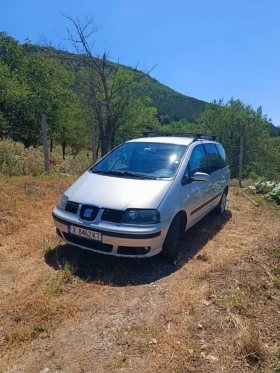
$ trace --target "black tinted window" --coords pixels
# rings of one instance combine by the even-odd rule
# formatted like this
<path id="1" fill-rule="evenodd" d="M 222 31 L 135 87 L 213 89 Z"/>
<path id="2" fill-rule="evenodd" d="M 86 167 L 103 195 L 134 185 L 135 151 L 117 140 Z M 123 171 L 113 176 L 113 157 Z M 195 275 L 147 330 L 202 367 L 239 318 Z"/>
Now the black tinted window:
<path id="1" fill-rule="evenodd" d="M 217 147 L 220 158 L 221 166 L 222 168 L 227 166 L 228 164 L 228 162 L 226 154 L 224 149 L 221 144 L 216 144 L 216 148 Z"/>
<path id="2" fill-rule="evenodd" d="M 205 153 L 204 149 L 202 145 L 199 145 L 195 147 L 191 155 L 189 162 L 189 173 L 191 178 L 193 176 L 195 172 L 201 172 L 208 173 L 207 162 Z"/>
<path id="3" fill-rule="evenodd" d="M 210 172 L 213 172 L 222 168 L 221 159 L 215 144 L 205 144 L 205 147 L 208 159 L 210 166 Z"/>

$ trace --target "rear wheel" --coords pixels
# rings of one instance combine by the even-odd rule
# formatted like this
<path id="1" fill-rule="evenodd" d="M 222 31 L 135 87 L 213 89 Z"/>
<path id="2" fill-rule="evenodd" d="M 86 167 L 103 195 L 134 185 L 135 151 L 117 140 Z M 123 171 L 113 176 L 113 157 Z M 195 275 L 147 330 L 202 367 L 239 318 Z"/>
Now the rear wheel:
<path id="1" fill-rule="evenodd" d="M 224 191 L 221 198 L 219 203 L 215 209 L 214 208 L 214 212 L 218 215 L 224 215 L 226 210 L 227 196 L 227 195 L 226 191 Z"/>
<path id="2" fill-rule="evenodd" d="M 170 226 L 163 245 L 162 252 L 163 257 L 164 257 L 169 260 L 173 261 L 177 258 L 178 252 L 178 245 L 180 237 L 180 219 L 179 215 L 176 215 L 173 220 Z"/>

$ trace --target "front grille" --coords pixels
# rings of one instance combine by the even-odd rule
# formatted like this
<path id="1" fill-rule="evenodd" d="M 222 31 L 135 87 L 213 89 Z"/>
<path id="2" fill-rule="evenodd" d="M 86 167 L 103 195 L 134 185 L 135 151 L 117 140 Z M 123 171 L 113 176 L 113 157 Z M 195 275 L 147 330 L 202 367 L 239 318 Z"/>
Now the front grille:
<path id="1" fill-rule="evenodd" d="M 118 223 L 120 222 L 124 213 L 124 211 L 111 209 L 104 209 L 101 219 L 101 220 L 106 221 L 108 221 Z"/>
<path id="2" fill-rule="evenodd" d="M 65 232 L 63 233 L 66 239 L 71 243 L 91 249 L 93 249 L 102 252 L 106 252 L 108 253 L 112 251 L 113 247 L 113 245 L 107 244 L 97 241 L 90 240 L 82 237 L 76 236 Z"/>
<path id="3" fill-rule="evenodd" d="M 80 204 L 75 202 L 69 201 L 68 201 L 65 208 L 65 211 L 75 214 L 77 213 L 79 205 Z"/>
<path id="4" fill-rule="evenodd" d="M 99 208 L 95 206 L 87 205 L 83 205 L 81 208 L 80 215 L 81 219 L 88 221 L 93 221 L 95 220 L 99 210 Z"/>
<path id="5" fill-rule="evenodd" d="M 150 249 L 150 247 L 135 247 L 123 246 L 119 246 L 117 252 L 119 253 L 117 254 L 130 255 L 140 255 L 138 256 L 144 255 L 149 253 Z"/>

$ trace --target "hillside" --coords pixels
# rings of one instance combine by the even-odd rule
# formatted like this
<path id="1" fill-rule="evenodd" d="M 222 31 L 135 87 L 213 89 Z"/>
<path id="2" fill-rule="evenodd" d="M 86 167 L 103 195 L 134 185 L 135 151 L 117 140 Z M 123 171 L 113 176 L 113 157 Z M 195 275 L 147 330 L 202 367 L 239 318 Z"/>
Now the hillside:
<path id="1" fill-rule="evenodd" d="M 177 121 L 184 118 L 191 122 L 201 114 L 204 110 L 207 102 L 181 94 L 170 88 L 162 84 L 158 81 L 150 76 L 147 76 L 136 93 L 139 97 L 144 96 L 149 96 L 152 100 L 152 105 L 157 108 L 159 116 L 168 116 L 171 121 Z M 77 55 L 66 51 L 58 50 L 54 48 L 46 48 L 30 45 L 28 50 L 39 52 L 37 51 L 47 52 L 53 57 L 61 61 L 66 68 L 76 73 L 80 70 L 81 64 L 77 57 Z M 144 74 L 140 71 L 127 66 L 121 65 L 120 66 L 125 69 L 131 71 L 138 76 Z M 109 64 L 113 67 L 117 65 L 111 62 Z"/>
<path id="2" fill-rule="evenodd" d="M 204 112 L 205 108 L 208 103 L 202 100 L 179 93 L 158 81 L 150 76 L 147 76 L 140 85 L 136 92 L 139 97 L 148 96 L 152 99 L 152 106 L 156 107 L 158 112 L 158 116 L 161 117 L 167 116 L 170 121 L 178 121 L 182 119 L 185 119 L 190 122 L 194 122 L 199 115 Z M 69 70 L 75 73 L 78 73 L 81 67 L 81 63 L 76 54 L 71 53 L 69 52 L 48 47 L 49 48 L 40 47 L 30 44 L 29 49 L 30 51 L 47 53 L 56 59 L 57 59 Z M 280 136 L 280 128 L 275 126 L 270 122 L 268 130 L 271 136 Z M 139 76 L 144 75 L 141 71 L 125 65 L 119 65 L 123 68 L 130 71 Z M 108 64 L 113 67 L 117 65 L 112 62 Z"/>
<path id="3" fill-rule="evenodd" d="M 207 103 L 192 97 L 189 97 L 179 93 L 166 86 L 162 84 L 154 78 L 149 77 L 146 82 L 146 83 L 138 93 L 140 95 L 145 95 L 149 96 L 152 100 L 153 105 L 158 109 L 158 113 L 163 116 L 166 115 L 172 120 L 177 121 L 184 118 L 191 122 L 203 112 Z"/>
<path id="4" fill-rule="evenodd" d="M 173 121 L 179 121 L 183 119 L 193 123 L 200 114 L 204 112 L 207 102 L 181 94 L 170 88 L 164 85 L 155 79 L 148 75 L 145 75 L 145 79 L 141 79 L 144 77 L 144 73 L 131 67 L 120 65 L 123 69 L 133 73 L 138 79 L 140 76 L 140 83 L 135 93 L 140 97 L 143 96 L 149 96 L 151 99 L 151 105 L 156 107 L 161 124 L 168 124 Z M 31 54 L 34 53 L 43 53 L 47 58 L 50 57 L 60 62 L 66 70 L 76 74 L 77 78 L 73 88 L 79 94 L 83 87 L 79 75 L 80 70 L 87 60 L 85 55 L 82 63 L 80 56 L 76 54 L 50 47 L 45 47 L 27 43 L 23 45 L 25 50 Z M 279 135 L 279 128 L 274 126 L 273 124 L 269 124 L 269 131 L 272 136 L 276 136 Z M 108 61 L 107 68 L 109 70 L 114 70 L 117 66 L 115 63 Z M 3 48 L 2 53 L 4 57 L 7 52 L 7 48 Z M 1 33 L 3 38 L 7 37 L 6 33 Z M 11 38 L 12 43 L 18 43 Z"/>
<path id="5" fill-rule="evenodd" d="M 13 140 L 22 142 L 25 147 L 36 146 L 41 140 L 41 128 L 38 120 L 44 111 L 48 119 L 48 124 L 52 131 L 52 139 L 63 147 L 63 157 L 65 157 L 66 147 L 71 147 L 71 151 L 83 148 L 88 141 L 88 127 L 92 121 L 92 108 L 96 109 L 94 122 L 98 129 L 97 138 L 103 155 L 118 143 L 136 134 L 142 133 L 146 128 L 160 131 L 160 125 L 167 125 L 163 130 L 179 132 L 198 131 L 208 132 L 210 127 L 218 136 L 224 131 L 225 127 L 234 128 L 236 140 L 240 134 L 236 123 L 241 123 L 234 108 L 230 107 L 231 117 L 222 118 L 225 111 L 217 105 L 207 105 L 206 102 L 182 95 L 157 81 L 139 70 L 122 65 L 119 73 L 115 75 L 117 64 L 106 60 L 98 60 L 92 56 L 90 67 L 88 56 L 79 55 L 49 47 L 36 46 L 28 43 L 21 45 L 15 40 L 4 33 L 0 33 L 1 85 L 0 110 L 0 137 L 10 136 Z M 242 123 L 246 124 L 246 133 L 249 129 L 246 119 L 249 110 L 251 116 L 249 121 L 251 124 L 253 118 L 260 119 L 251 106 L 246 109 L 240 99 L 227 105 L 239 105 L 242 110 Z M 271 135 L 277 135 L 279 131 L 263 117 L 263 134 L 268 128 Z M 90 68 L 93 74 L 91 88 L 88 83 L 89 79 L 86 68 Z M 150 100 L 140 99 L 134 96 L 150 97 Z M 232 143 L 226 150 L 232 150 Z M 108 95 L 108 83 L 111 91 Z M 203 129 L 200 128 L 203 119 Z M 251 126 L 256 126 L 255 121 Z"/>

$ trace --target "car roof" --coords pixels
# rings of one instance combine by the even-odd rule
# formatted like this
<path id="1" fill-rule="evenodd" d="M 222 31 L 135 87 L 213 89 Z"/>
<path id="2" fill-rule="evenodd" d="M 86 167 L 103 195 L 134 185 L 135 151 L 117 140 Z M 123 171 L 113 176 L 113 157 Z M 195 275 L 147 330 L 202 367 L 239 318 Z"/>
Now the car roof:
<path id="1" fill-rule="evenodd" d="M 188 145 L 194 141 L 194 138 L 189 137 L 163 136 L 160 136 L 156 137 L 143 137 L 130 140 L 126 141 L 129 142 L 140 142 L 157 143 L 174 144 L 179 145 L 183 145 L 187 146 Z"/>

